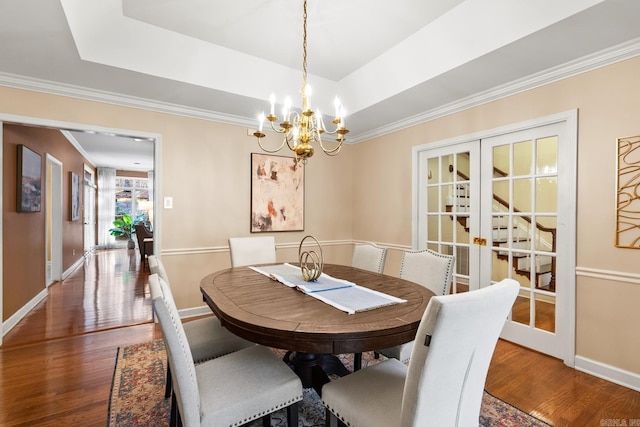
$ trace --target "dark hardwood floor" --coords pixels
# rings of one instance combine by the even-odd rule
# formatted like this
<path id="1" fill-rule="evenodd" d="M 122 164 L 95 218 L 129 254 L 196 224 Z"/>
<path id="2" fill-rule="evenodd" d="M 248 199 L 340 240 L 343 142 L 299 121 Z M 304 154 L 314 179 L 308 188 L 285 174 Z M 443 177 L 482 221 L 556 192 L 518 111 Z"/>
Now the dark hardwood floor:
<path id="1" fill-rule="evenodd" d="M 160 338 L 159 328 L 152 324 L 149 292 L 146 284 L 147 272 L 143 271 L 137 251 L 117 250 L 96 252 L 68 279 L 49 287 L 49 296 L 5 336 L 0 353 L 0 426 L 106 426 L 108 401 L 117 348 Z M 616 420 L 631 425 L 631 420 L 640 420 L 640 393 L 579 372 L 567 367 L 560 361 L 504 341 L 499 341 L 489 372 L 486 389 L 496 396 L 556 426 L 600 426 Z"/>
<path id="2" fill-rule="evenodd" d="M 87 258 L 83 265 L 64 281 L 49 286 L 49 296 L 5 336 L 0 353 L 0 426 L 106 426 L 108 401 L 117 348 L 160 338 L 160 331 L 151 321 L 151 301 L 147 283 L 148 272 L 143 271 L 138 252 L 125 250 L 99 251 Z"/>

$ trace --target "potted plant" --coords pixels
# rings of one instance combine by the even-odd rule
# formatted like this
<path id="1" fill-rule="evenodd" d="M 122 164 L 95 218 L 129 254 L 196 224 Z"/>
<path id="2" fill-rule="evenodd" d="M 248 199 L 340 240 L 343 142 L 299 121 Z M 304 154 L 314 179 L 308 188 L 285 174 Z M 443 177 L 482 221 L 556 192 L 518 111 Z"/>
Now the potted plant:
<path id="1" fill-rule="evenodd" d="M 129 214 L 123 214 L 120 218 L 113 221 L 114 228 L 111 228 L 109 231 L 111 235 L 117 237 L 126 236 L 128 239 L 128 243 L 127 245 L 128 249 L 135 249 L 135 243 L 132 237 L 133 230 L 134 224 L 133 220 Z"/>

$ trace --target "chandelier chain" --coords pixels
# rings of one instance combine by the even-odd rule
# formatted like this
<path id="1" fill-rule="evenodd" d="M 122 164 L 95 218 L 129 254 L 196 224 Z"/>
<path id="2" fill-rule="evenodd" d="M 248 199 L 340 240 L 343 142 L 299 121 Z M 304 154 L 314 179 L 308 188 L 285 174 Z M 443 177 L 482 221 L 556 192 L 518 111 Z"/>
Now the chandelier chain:
<path id="1" fill-rule="evenodd" d="M 304 92 L 307 82 L 307 0 L 304 1 L 303 18 L 303 84 L 302 89 Z"/>

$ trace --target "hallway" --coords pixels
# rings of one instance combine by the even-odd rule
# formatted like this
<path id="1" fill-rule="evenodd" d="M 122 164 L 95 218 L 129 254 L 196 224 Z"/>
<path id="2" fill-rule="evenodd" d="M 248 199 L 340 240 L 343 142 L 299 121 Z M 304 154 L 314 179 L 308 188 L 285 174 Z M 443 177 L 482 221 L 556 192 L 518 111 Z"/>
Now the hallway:
<path id="1" fill-rule="evenodd" d="M 83 265 L 62 282 L 57 282 L 49 287 L 47 298 L 43 301 L 4 337 L 4 347 L 66 337 L 151 322 L 151 300 L 147 283 L 148 271 L 143 271 L 138 251 L 122 249 L 96 251 L 85 259 Z"/>
<path id="2" fill-rule="evenodd" d="M 151 321 L 151 301 L 146 280 L 149 272 L 143 271 L 138 252 L 120 249 L 94 252 L 67 280 L 50 285 L 48 297 L 43 301 L 4 337 L 0 357 L 0 426 L 105 426 L 109 395 L 117 348 L 123 346 L 152 340 L 161 336 Z"/>

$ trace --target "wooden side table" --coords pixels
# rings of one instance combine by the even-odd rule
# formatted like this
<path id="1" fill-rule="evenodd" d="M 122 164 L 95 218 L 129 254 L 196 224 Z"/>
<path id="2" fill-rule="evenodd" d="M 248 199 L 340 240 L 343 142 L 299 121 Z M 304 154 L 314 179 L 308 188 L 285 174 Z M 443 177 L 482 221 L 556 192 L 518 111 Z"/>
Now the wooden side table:
<path id="1" fill-rule="evenodd" d="M 153 255 L 153 249 L 154 239 L 152 238 L 147 238 L 143 239 L 142 255 L 143 261 L 143 268 L 146 269 L 148 265 L 148 262 L 147 257 L 151 255 Z"/>

